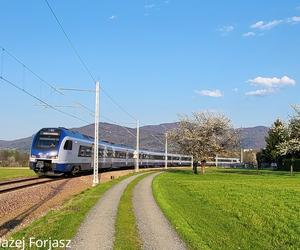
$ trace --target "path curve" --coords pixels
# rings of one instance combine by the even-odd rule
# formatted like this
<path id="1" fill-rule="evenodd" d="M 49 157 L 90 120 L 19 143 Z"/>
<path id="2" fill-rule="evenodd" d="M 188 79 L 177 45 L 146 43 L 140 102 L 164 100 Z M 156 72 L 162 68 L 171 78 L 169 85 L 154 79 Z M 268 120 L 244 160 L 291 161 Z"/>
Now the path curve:
<path id="1" fill-rule="evenodd" d="M 161 211 L 153 197 L 152 190 L 152 182 L 154 177 L 161 173 L 155 173 L 157 174 L 150 175 L 141 180 L 135 187 L 133 193 L 133 205 L 137 222 L 139 233 L 143 243 L 143 249 L 153 249 L 165 250 L 187 249 L 184 243 L 173 229 L 170 224 Z"/>
<path id="2" fill-rule="evenodd" d="M 76 249 L 81 250 L 83 249 L 88 250 L 109 249 L 113 249 L 115 230 L 115 223 L 117 212 L 118 207 L 120 199 L 124 191 L 129 183 L 141 174 L 129 177 L 117 184 L 112 187 L 106 192 L 89 213 L 85 220 L 81 225 L 75 237 L 72 241 L 72 249 Z"/>

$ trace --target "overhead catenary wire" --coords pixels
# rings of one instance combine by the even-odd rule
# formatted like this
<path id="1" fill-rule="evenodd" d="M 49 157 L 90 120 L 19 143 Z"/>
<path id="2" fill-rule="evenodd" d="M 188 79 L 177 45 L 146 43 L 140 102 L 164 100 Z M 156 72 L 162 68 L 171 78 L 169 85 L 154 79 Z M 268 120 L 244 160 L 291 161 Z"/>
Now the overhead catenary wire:
<path id="1" fill-rule="evenodd" d="M 73 51 L 74 52 L 81 63 L 92 80 L 95 84 L 96 80 L 95 77 L 93 75 L 86 64 L 83 59 L 78 52 L 74 45 L 72 41 L 63 27 L 60 21 L 56 15 L 53 9 L 48 1 L 49 0 L 45 0 L 46 4 L 48 7 L 50 11 L 54 17 L 57 23 L 64 35 L 67 40 Z"/>
<path id="2" fill-rule="evenodd" d="M 127 132 L 131 135 L 135 137 L 136 137 L 128 128 L 118 123 L 107 117 L 102 115 L 103 118 L 123 128 Z M 79 107 L 86 110 L 90 116 L 94 117 L 95 115 L 94 111 L 91 110 L 91 109 L 84 105 L 79 102 L 75 102 Z M 66 88 L 60 88 L 60 90 L 67 91 L 72 91 L 89 92 L 94 92 L 94 90 L 84 89 Z"/>
<path id="3" fill-rule="evenodd" d="M 52 109 L 60 113 L 68 116 L 81 121 L 85 123 L 89 124 L 91 123 L 75 115 L 64 111 L 59 109 L 45 101 L 38 97 L 26 90 L 19 86 L 13 82 L 9 80 L 2 76 L 0 76 L 0 80 L 2 80 L 20 91 L 24 92 L 26 94 L 32 98 L 38 101 L 43 104 L 47 107 Z"/>
<path id="4" fill-rule="evenodd" d="M 165 145 L 161 140 L 152 134 L 150 135 L 157 140 L 157 141 L 163 145 Z"/>
<path id="5" fill-rule="evenodd" d="M 163 142 L 156 136 L 151 133 L 150 135 L 154 138 L 160 143 L 163 145 L 165 145 L 165 143 Z M 141 124 L 145 126 L 150 126 L 142 122 Z M 160 126 L 164 126 L 163 127 L 165 130 L 166 133 L 166 127 L 163 125 Z"/>
<path id="6" fill-rule="evenodd" d="M 23 67 L 23 69 L 25 69 L 27 70 L 40 80 L 43 83 L 54 91 L 60 94 L 60 95 L 64 95 L 65 94 L 57 89 L 54 85 L 49 83 L 49 82 L 45 80 L 39 75 L 35 72 L 28 66 L 13 54 L 4 48 L 5 47 L 0 46 L 0 49 L 1 47 L 3 53 L 5 53 L 13 59 Z M 3 76 L 3 72 L 1 70 L 1 76 Z"/>
<path id="7" fill-rule="evenodd" d="M 4 52 L 5 52 L 4 48 L 1 47 L 1 64 L 0 68 L 1 66 L 0 71 L 0 75 L 3 76 L 4 62 Z"/>
<path id="8" fill-rule="evenodd" d="M 87 64 L 80 55 L 74 44 L 70 38 L 70 37 L 64 28 L 61 22 L 55 13 L 54 9 L 51 6 L 48 0 L 45 0 L 45 2 L 50 11 L 55 19 L 57 23 L 64 35 L 69 44 L 73 51 L 76 56 L 84 68 L 87 73 L 94 83 L 96 82 L 96 79 L 87 65 Z M 134 116 L 124 108 L 116 101 L 114 99 L 101 85 L 100 87 L 101 91 L 109 98 L 112 103 L 116 106 L 123 112 L 136 121 L 137 120 L 135 116 Z"/>

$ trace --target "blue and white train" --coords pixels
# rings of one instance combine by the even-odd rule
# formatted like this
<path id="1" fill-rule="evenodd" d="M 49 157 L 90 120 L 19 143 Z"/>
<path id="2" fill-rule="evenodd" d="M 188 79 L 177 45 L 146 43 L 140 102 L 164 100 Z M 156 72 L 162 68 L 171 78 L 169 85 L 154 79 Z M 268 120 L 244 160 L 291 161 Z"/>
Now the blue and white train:
<path id="1" fill-rule="evenodd" d="M 94 138 L 83 134 L 59 127 L 60 128 L 43 128 L 34 136 L 31 149 L 30 158 L 30 168 L 40 175 L 57 174 L 67 174 L 76 175 L 84 171 L 92 171 L 92 150 Z M 101 141 L 99 144 L 99 169 L 111 169 L 134 168 L 136 153 L 134 149 L 123 145 L 119 145 Z M 165 162 L 165 154 L 162 152 L 154 152 L 146 150 L 139 150 L 139 163 L 140 167 L 155 167 L 164 166 Z M 192 157 L 190 156 L 174 154 L 168 154 L 168 166 L 191 166 Z"/>

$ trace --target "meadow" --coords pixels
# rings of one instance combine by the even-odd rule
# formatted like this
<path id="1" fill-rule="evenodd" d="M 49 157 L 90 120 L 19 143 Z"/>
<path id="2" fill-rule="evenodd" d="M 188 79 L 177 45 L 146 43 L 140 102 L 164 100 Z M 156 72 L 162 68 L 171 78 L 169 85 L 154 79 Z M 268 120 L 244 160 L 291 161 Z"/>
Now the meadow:
<path id="1" fill-rule="evenodd" d="M 29 177 L 36 176 L 36 174 L 31 170 L 27 167 L 22 168 L 20 167 L 12 168 L 14 167 L 0 167 L 0 181 L 8 180 L 10 179 L 22 177 Z"/>
<path id="2" fill-rule="evenodd" d="M 261 171 L 257 174 L 255 170 L 218 169 L 209 169 L 205 175 L 195 175 L 190 171 L 171 171 L 160 175 L 154 179 L 153 186 L 154 195 L 159 205 L 175 229 L 186 242 L 191 249 L 300 249 L 300 173 L 290 177 L 288 172 Z"/>

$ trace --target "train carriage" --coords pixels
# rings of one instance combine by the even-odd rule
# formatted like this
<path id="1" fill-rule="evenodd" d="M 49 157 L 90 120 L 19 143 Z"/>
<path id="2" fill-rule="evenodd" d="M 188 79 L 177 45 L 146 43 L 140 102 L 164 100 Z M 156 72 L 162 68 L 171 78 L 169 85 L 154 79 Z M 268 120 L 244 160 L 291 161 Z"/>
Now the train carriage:
<path id="1" fill-rule="evenodd" d="M 30 160 L 30 168 L 36 172 L 43 175 L 52 174 L 69 174 L 76 175 L 83 171 L 92 171 L 93 146 L 94 138 L 74 131 L 63 128 L 43 128 L 34 136 L 31 149 Z M 133 168 L 135 163 L 136 151 L 132 148 L 122 145 L 115 144 L 104 141 L 100 141 L 99 146 L 99 168 L 104 169 L 110 169 Z M 165 162 L 165 156 L 164 152 L 155 152 L 147 150 L 140 150 L 139 155 L 139 165 L 142 167 L 155 167 L 164 166 Z M 182 166 L 191 164 L 191 158 L 192 157 L 174 154 L 168 154 L 168 166 Z"/>

